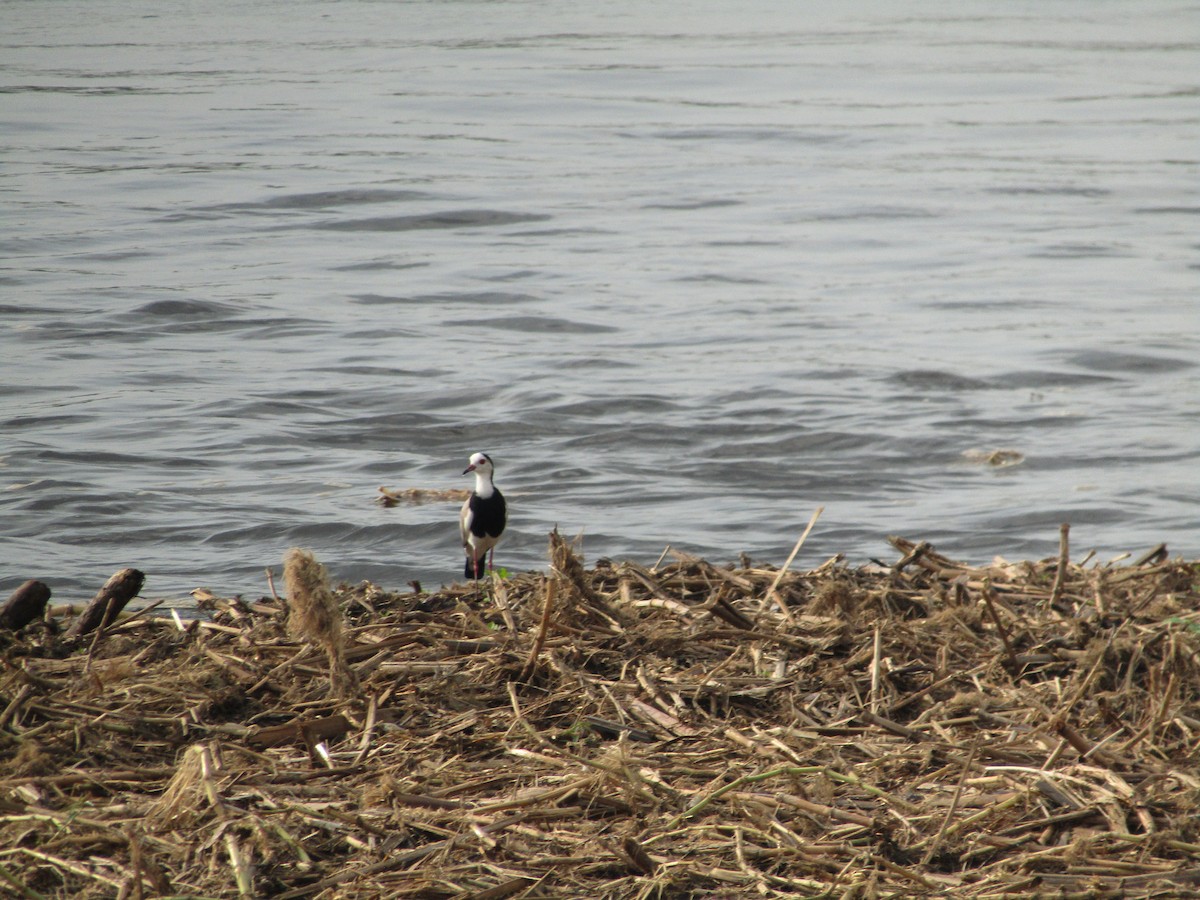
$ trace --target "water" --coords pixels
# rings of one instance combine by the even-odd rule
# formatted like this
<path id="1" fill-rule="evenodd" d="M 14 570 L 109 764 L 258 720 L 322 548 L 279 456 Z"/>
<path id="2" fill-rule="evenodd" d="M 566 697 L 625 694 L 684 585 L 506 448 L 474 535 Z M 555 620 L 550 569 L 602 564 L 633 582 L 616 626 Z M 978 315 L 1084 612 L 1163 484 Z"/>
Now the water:
<path id="1" fill-rule="evenodd" d="M 186 603 L 192 587 L 258 595 L 288 546 L 309 546 L 339 580 L 436 586 L 461 572 L 454 505 L 378 508 L 377 487 L 458 487 L 470 451 L 491 452 L 513 513 L 496 561 L 512 570 L 542 567 L 547 530 L 584 534 L 585 556 L 654 561 L 667 543 L 726 563 L 741 553 L 780 564 L 817 505 L 826 508 L 796 564 L 892 555 L 884 536 L 897 532 L 968 560 L 1051 556 L 1068 520 L 1075 559 L 1094 547 L 1103 559 L 1166 541 L 1174 554 L 1200 554 L 1198 219 L 1200 212 L 1200 6 L 1190 2 L 862 3 L 845 6 L 751 3 L 345 2 L 131 3 L 0 2 L 0 178 L 5 224 L 0 236 L 0 592 L 38 576 L 64 601 L 85 599 L 119 566 L 147 571 L 146 597 Z M 1025 454 L 1024 464 L 995 470 L 963 455 L 1005 447 Z"/>

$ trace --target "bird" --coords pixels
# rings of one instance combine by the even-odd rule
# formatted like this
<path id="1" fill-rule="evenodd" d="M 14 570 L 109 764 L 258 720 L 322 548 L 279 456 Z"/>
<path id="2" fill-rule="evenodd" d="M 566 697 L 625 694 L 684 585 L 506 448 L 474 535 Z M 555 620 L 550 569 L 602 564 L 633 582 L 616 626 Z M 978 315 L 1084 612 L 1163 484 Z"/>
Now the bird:
<path id="1" fill-rule="evenodd" d="M 475 473 L 475 486 L 460 510 L 460 529 L 465 556 L 464 578 L 477 580 L 482 573 L 485 555 L 488 570 L 492 570 L 492 554 L 505 528 L 507 516 L 506 500 L 493 482 L 494 464 L 491 458 L 483 452 L 475 452 L 462 474 Z"/>

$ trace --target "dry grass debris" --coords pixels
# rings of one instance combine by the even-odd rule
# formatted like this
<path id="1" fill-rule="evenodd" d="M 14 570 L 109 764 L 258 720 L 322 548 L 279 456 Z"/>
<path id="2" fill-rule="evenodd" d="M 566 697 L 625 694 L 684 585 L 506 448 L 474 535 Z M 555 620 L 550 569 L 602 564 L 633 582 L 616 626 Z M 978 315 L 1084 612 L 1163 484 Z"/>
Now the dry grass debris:
<path id="1" fill-rule="evenodd" d="M 1167 897 L 1200 893 L 1200 565 L 1152 553 L 1127 565 L 1071 564 L 1065 551 L 1051 560 L 972 567 L 947 559 L 930 546 L 894 538 L 897 563 L 850 568 L 835 560 L 808 573 L 743 563 L 729 568 L 682 554 L 654 567 L 604 563 L 588 570 L 568 544 L 552 535 L 550 571 L 428 593 L 388 593 L 368 583 L 331 591 L 311 554 L 289 554 L 288 602 L 210 599 L 211 618 L 184 623 L 147 615 L 115 622 L 88 648 L 71 644 L 40 620 L 4 640 L 0 699 L 0 894 L 29 898 L 194 897 L 361 898 L 1026 897 Z M 331 693 L 328 676 L 336 657 L 360 691 Z"/>
<path id="2" fill-rule="evenodd" d="M 385 507 L 393 507 L 400 504 L 419 505 L 432 502 L 463 501 L 470 495 L 470 491 L 466 489 L 444 489 L 410 488 L 395 490 L 380 485 L 376 499 L 376 503 Z"/>
<path id="3" fill-rule="evenodd" d="M 358 691 L 357 675 L 346 664 L 341 610 L 330 588 L 326 571 L 310 551 L 293 547 L 284 557 L 284 579 L 287 590 L 287 627 L 289 635 L 294 639 L 306 642 L 325 653 L 328 660 L 331 692 L 338 697 L 347 698 Z"/>

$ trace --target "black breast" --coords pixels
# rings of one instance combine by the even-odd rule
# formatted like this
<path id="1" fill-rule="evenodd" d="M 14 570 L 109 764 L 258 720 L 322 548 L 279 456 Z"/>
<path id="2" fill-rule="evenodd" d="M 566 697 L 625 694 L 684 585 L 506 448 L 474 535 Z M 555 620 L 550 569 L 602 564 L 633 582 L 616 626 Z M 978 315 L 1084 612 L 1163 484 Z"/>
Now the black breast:
<path id="1" fill-rule="evenodd" d="M 470 531 L 477 536 L 488 536 L 494 538 L 498 538 L 504 530 L 506 523 L 506 503 L 499 490 L 495 489 L 491 497 L 484 499 L 473 493 L 469 500 L 471 513 Z"/>

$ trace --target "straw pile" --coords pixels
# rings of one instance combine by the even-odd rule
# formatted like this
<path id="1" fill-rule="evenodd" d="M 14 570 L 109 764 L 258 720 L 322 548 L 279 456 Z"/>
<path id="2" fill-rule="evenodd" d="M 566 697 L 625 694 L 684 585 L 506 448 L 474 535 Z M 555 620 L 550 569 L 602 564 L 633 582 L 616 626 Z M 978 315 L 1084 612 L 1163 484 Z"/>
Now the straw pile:
<path id="1" fill-rule="evenodd" d="M 538 898 L 838 897 L 1147 897 L 1195 895 L 1200 882 L 1200 563 L 1167 560 L 1163 550 L 1126 565 L 1072 564 L 1066 558 L 974 569 L 899 538 L 895 563 L 850 569 L 835 559 L 808 573 L 743 564 L 725 568 L 680 553 L 652 568 L 602 562 L 590 569 L 553 534 L 550 572 L 427 593 L 390 594 L 368 583 L 332 592 L 337 623 L 330 622 L 317 569 L 306 622 L 280 598 L 212 600 L 209 619 L 186 623 L 144 614 L 108 625 L 88 644 L 68 643 L 44 623 L 0 635 L 0 895 L 21 897 Z"/>

